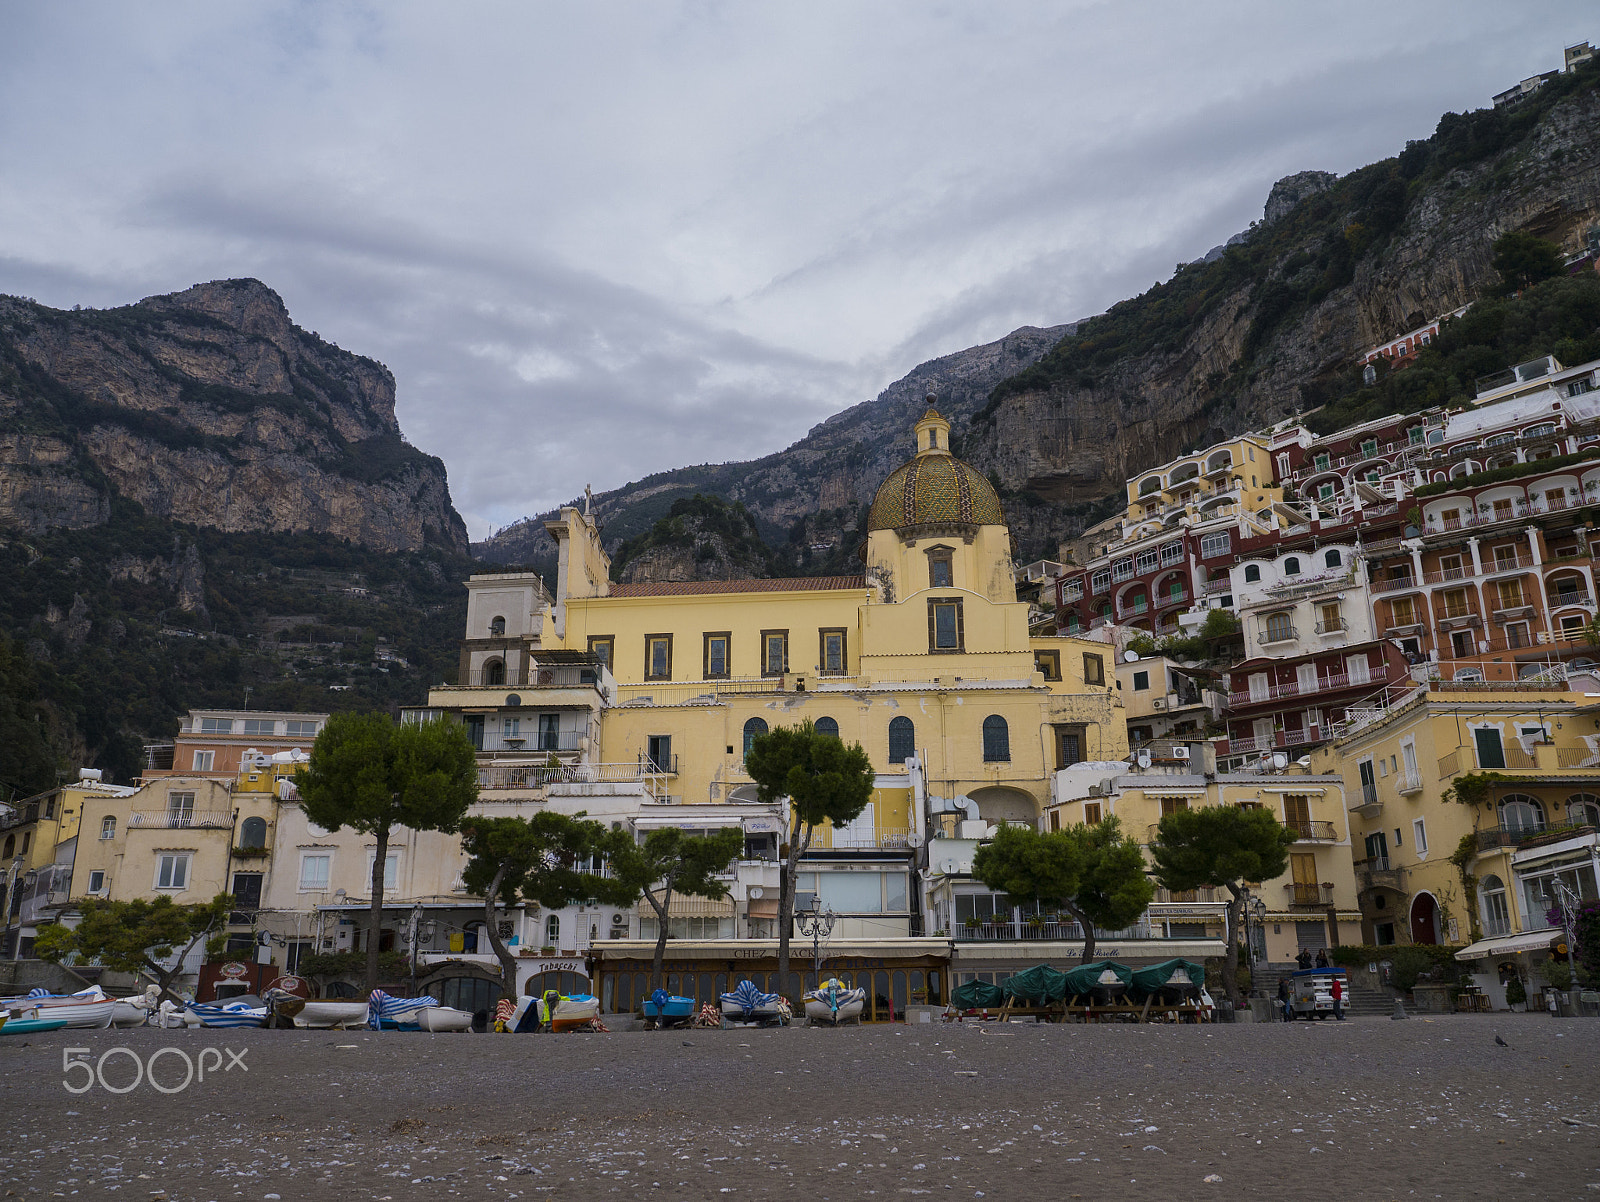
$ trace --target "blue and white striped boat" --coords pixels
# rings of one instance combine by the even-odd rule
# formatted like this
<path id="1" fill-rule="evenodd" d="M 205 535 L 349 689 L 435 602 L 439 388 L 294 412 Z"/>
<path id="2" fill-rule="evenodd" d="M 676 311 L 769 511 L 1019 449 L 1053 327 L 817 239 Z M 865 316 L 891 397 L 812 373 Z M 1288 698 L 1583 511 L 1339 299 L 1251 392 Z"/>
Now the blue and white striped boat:
<path id="1" fill-rule="evenodd" d="M 721 1011 L 725 1021 L 763 1024 L 783 1021 L 779 994 L 763 992 L 748 979 L 741 982 L 734 991 L 720 995 Z"/>
<path id="2" fill-rule="evenodd" d="M 411 998 L 394 997 L 381 990 L 374 990 L 370 996 L 368 1026 L 373 1030 L 387 1029 L 420 1030 L 418 1011 L 439 1005 L 437 999 L 427 995 Z"/>
<path id="3" fill-rule="evenodd" d="M 262 1027 L 268 1008 L 263 1000 L 252 995 L 243 995 L 218 1005 L 190 1003 L 186 1006 L 185 1021 L 211 1028 Z"/>

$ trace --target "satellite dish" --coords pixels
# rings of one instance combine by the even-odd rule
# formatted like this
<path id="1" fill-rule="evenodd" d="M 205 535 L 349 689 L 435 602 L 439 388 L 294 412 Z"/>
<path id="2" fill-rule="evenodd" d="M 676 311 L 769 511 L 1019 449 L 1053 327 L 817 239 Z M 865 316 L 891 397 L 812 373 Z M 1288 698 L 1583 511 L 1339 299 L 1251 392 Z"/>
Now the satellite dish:
<path id="1" fill-rule="evenodd" d="M 910 832 L 907 837 L 907 843 L 910 848 L 917 848 L 921 847 L 924 841 L 923 835 L 916 832 Z"/>
<path id="2" fill-rule="evenodd" d="M 1137 758 L 1137 763 L 1140 768 L 1150 768 L 1152 761 L 1152 757 L 1148 751 L 1139 751 Z"/>
<path id="3" fill-rule="evenodd" d="M 1275 770 L 1283 770 L 1287 765 L 1288 761 L 1287 756 L 1282 753 L 1274 753 L 1272 757 L 1272 765 Z"/>
<path id="4" fill-rule="evenodd" d="M 1131 663 L 1136 662 L 1140 659 L 1140 655 L 1136 652 L 1132 650 L 1126 650 L 1123 656 L 1125 662 Z"/>
<path id="5" fill-rule="evenodd" d="M 750 898 L 760 900 L 763 896 L 763 889 L 759 886 L 752 886 L 748 891 Z"/>

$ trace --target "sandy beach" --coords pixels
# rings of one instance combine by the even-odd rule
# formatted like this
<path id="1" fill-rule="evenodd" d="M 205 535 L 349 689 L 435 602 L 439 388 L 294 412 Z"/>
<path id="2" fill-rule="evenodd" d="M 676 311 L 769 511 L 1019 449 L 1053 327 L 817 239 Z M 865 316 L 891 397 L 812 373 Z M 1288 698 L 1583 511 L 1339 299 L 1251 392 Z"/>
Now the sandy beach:
<path id="1" fill-rule="evenodd" d="M 458 1197 L 582 1199 L 615 1195 L 678 1198 L 925 1196 L 935 1198 L 1282 1197 L 1293 1192 L 1364 1199 L 1588 1196 L 1600 1179 L 1600 1023 L 1530 1014 L 1207 1027 L 937 1025 L 521 1036 L 239 1030 L 63 1032 L 0 1041 L 0 1082 L 9 1132 L 0 1162 L 6 1196 L 193 1200 L 341 1198 L 392 1200 Z M 145 1082 L 118 1096 L 95 1084 L 79 1095 L 63 1086 L 63 1048 L 87 1048 L 91 1064 L 115 1046 L 146 1059 L 162 1048 L 216 1049 L 203 1080 L 167 1094 Z M 101 1067 L 106 1085 L 121 1089 L 135 1080 L 132 1057 L 116 1052 Z M 165 1052 L 153 1072 L 167 1090 L 184 1080 L 184 1058 Z"/>

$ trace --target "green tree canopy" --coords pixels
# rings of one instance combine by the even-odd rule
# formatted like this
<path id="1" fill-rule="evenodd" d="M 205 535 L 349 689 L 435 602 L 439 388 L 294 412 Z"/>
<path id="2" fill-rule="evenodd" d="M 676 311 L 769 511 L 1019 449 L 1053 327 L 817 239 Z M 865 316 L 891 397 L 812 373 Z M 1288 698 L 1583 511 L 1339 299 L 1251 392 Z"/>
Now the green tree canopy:
<path id="1" fill-rule="evenodd" d="M 745 759 L 746 770 L 758 786 L 758 798 L 767 804 L 788 799 L 791 813 L 791 829 L 780 884 L 778 927 L 778 977 L 780 990 L 786 987 L 793 920 L 794 887 L 799 858 L 808 850 L 816 827 L 826 821 L 836 827 L 855 820 L 871 800 L 875 775 L 867 754 L 859 743 L 847 745 L 835 736 L 818 734 L 810 721 L 796 727 L 779 727 L 755 737 Z"/>
<path id="2" fill-rule="evenodd" d="M 1540 282 L 1563 274 L 1563 261 L 1560 249 L 1557 244 L 1523 231 L 1509 231 L 1494 242 L 1492 265 L 1502 278 L 1502 294 L 1508 295 L 1522 290 Z"/>
<path id="3" fill-rule="evenodd" d="M 658 931 L 651 977 L 651 990 L 661 987 L 664 955 L 669 933 L 670 902 L 673 894 L 719 899 L 728 896 L 727 885 L 716 878 L 743 850 L 743 831 L 739 828 L 724 828 L 703 837 L 690 835 L 678 828 L 665 828 L 650 832 L 641 845 L 626 839 L 613 854 L 610 865 L 615 876 L 632 890 L 634 898 L 643 895 L 657 915 Z"/>
<path id="4" fill-rule="evenodd" d="M 462 879 L 469 891 L 484 898 L 486 931 L 501 967 L 503 996 L 515 997 L 516 962 L 499 933 L 495 913 L 496 902 L 509 907 L 525 901 L 555 910 L 589 898 L 624 907 L 637 899 L 637 891 L 631 884 L 585 867 L 596 858 L 613 854 L 628 836 L 609 830 L 598 821 L 546 811 L 527 817 L 470 817 L 462 822 L 463 848 L 469 857 Z"/>
<path id="5" fill-rule="evenodd" d="M 1122 833 L 1115 815 L 1095 825 L 1082 824 L 1043 834 L 1029 826 L 1003 825 L 993 839 L 979 848 L 973 860 L 973 875 L 995 890 L 1020 899 L 1031 899 L 1061 906 L 1083 926 L 1085 937 L 1084 960 L 1093 960 L 1097 929 L 1127 927 L 1146 911 L 1155 893 L 1139 844 Z"/>
<path id="6" fill-rule="evenodd" d="M 1227 909 L 1227 950 L 1223 959 L 1223 989 L 1238 1004 L 1236 953 L 1243 882 L 1262 882 L 1282 875 L 1288 867 L 1288 849 L 1296 836 L 1265 808 L 1247 809 L 1230 804 L 1175 811 L 1161 817 L 1156 844 L 1151 849 L 1159 882 L 1175 892 L 1203 888 L 1226 888 L 1231 895 Z"/>
<path id="7" fill-rule="evenodd" d="M 397 725 L 386 713 L 374 712 L 334 714 L 314 743 L 309 764 L 295 775 L 307 819 L 330 830 L 348 828 L 375 839 L 367 954 L 367 989 L 376 989 L 385 867 L 391 831 L 395 828 L 452 832 L 477 796 L 475 752 L 464 726 L 447 718 Z"/>
<path id="8" fill-rule="evenodd" d="M 224 920 L 234 901 L 230 895 L 220 893 L 208 903 L 178 905 L 168 896 L 127 901 L 89 899 L 80 904 L 81 920 L 75 928 L 56 923 L 41 929 L 35 943 L 35 953 L 39 958 L 59 964 L 75 956 L 115 971 L 153 976 L 162 995 L 166 996 L 188 953 Z"/>

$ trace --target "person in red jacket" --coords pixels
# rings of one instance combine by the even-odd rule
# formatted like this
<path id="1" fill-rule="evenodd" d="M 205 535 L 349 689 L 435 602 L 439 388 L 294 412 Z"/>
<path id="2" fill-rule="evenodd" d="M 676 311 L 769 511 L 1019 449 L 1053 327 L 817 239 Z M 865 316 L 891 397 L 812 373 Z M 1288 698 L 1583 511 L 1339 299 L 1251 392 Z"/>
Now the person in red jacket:
<path id="1" fill-rule="evenodd" d="M 1332 977 L 1331 993 L 1335 1018 L 1343 1022 L 1344 1016 L 1342 1006 L 1344 991 L 1341 977 L 1336 975 Z"/>

